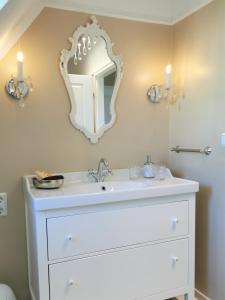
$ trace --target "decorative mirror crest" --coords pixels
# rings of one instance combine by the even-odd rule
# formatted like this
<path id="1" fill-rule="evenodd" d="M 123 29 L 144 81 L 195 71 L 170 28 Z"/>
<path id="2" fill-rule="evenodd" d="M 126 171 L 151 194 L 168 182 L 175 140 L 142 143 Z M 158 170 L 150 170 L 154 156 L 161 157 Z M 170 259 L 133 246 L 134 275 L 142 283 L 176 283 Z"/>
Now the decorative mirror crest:
<path id="1" fill-rule="evenodd" d="M 71 46 L 71 50 L 63 49 L 61 53 L 60 64 L 61 73 L 64 79 L 71 103 L 70 119 L 73 125 L 87 136 L 92 143 L 97 143 L 99 138 L 103 135 L 105 131 L 112 127 L 116 119 L 115 106 L 115 102 L 123 71 L 123 64 L 120 56 L 114 55 L 112 49 L 113 45 L 107 33 L 99 25 L 97 19 L 93 16 L 90 23 L 88 23 L 84 26 L 80 26 L 69 39 Z"/>

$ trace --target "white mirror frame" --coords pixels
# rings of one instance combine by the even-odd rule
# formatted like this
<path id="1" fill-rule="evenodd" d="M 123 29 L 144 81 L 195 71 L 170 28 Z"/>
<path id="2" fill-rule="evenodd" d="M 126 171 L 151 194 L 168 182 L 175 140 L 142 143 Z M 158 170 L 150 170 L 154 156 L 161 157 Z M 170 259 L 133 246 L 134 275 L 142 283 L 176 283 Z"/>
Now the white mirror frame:
<path id="1" fill-rule="evenodd" d="M 73 126 L 81 131 L 88 138 L 89 138 L 91 143 L 97 143 L 99 138 L 103 135 L 105 131 L 112 127 L 116 120 L 115 103 L 117 94 L 123 74 L 123 65 L 121 57 L 113 54 L 112 46 L 114 46 L 105 30 L 102 29 L 98 23 L 96 17 L 92 16 L 91 19 L 91 23 L 88 23 L 84 26 L 80 26 L 73 34 L 69 39 L 72 45 L 70 50 L 64 49 L 62 50 L 60 60 L 60 70 L 65 82 L 66 87 L 70 98 L 71 104 L 70 119 Z M 111 60 L 116 64 L 117 74 L 114 88 L 110 105 L 111 119 L 109 123 L 104 125 L 97 133 L 93 134 L 88 131 L 77 123 L 75 118 L 76 112 L 76 102 L 67 71 L 68 62 L 75 54 L 77 50 L 78 40 L 83 33 L 91 37 L 96 36 L 101 37 L 105 40 L 106 44 L 106 48 L 109 56 Z"/>

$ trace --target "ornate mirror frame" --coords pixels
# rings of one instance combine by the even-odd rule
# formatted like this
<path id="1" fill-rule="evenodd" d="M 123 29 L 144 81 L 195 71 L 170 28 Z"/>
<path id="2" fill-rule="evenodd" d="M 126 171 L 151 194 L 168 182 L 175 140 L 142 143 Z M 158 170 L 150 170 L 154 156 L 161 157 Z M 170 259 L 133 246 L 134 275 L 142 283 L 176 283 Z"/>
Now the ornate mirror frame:
<path id="1" fill-rule="evenodd" d="M 104 133 L 114 125 L 116 118 L 115 103 L 117 94 L 123 74 L 123 63 L 121 57 L 113 54 L 113 49 L 112 49 L 114 45 L 111 41 L 109 36 L 106 31 L 101 28 L 95 16 L 91 16 L 91 22 L 83 26 L 78 27 L 78 29 L 74 31 L 73 36 L 68 38 L 71 44 L 71 50 L 63 49 L 61 53 L 60 62 L 60 70 L 65 82 L 66 87 L 70 98 L 71 104 L 70 119 L 73 126 L 78 129 L 89 139 L 91 143 L 97 143 L 99 138 L 103 136 Z M 104 125 L 97 133 L 93 134 L 77 123 L 75 118 L 76 114 L 76 102 L 72 88 L 69 78 L 67 68 L 69 61 L 75 54 L 77 50 L 78 43 L 79 37 L 84 34 L 89 35 L 91 38 L 96 37 L 101 37 L 105 40 L 106 44 L 106 48 L 109 58 L 115 63 L 117 72 L 114 89 L 111 100 L 110 107 L 111 119 L 109 123 Z"/>

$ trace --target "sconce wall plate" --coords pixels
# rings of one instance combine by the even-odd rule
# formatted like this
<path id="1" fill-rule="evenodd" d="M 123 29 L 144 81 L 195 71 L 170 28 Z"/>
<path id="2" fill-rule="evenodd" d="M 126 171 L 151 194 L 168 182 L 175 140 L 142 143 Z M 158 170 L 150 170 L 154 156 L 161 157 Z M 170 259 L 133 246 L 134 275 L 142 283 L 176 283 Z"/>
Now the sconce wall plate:
<path id="1" fill-rule="evenodd" d="M 149 99 L 152 103 L 160 103 L 163 97 L 163 89 L 162 85 L 160 85 L 154 84 L 156 85 L 152 85 L 149 89 L 147 93 L 147 95 Z"/>
<path id="2" fill-rule="evenodd" d="M 14 99 L 17 100 L 21 100 L 21 98 L 25 98 L 29 93 L 29 88 L 28 84 L 24 81 L 19 81 L 15 78 L 13 76 L 6 84 L 6 90 L 9 95 Z"/>

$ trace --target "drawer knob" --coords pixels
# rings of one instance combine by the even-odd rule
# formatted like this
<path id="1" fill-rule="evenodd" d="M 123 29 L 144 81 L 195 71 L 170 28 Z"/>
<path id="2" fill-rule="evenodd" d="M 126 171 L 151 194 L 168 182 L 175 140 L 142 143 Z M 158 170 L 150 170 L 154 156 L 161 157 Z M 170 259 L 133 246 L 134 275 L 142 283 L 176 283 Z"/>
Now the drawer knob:
<path id="1" fill-rule="evenodd" d="M 67 237 L 68 241 L 70 241 L 74 238 L 73 237 L 70 233 Z"/>
<path id="2" fill-rule="evenodd" d="M 74 279 L 73 281 L 72 279 L 68 281 L 69 286 L 73 286 L 74 284 Z"/>
<path id="3" fill-rule="evenodd" d="M 173 262 L 176 263 L 180 260 L 179 259 L 178 257 L 173 257 Z"/>
<path id="4" fill-rule="evenodd" d="M 179 219 L 178 218 L 174 218 L 173 221 L 174 224 L 178 224 L 179 223 Z"/>

